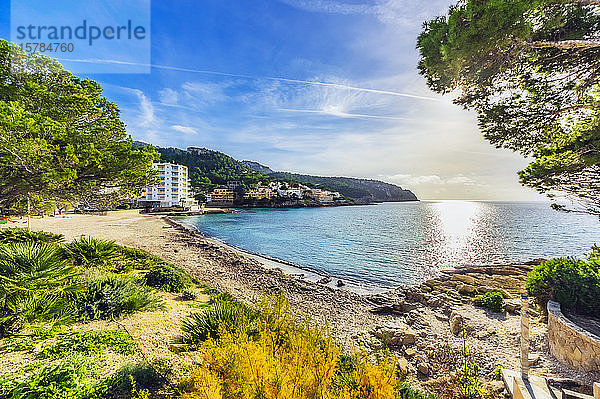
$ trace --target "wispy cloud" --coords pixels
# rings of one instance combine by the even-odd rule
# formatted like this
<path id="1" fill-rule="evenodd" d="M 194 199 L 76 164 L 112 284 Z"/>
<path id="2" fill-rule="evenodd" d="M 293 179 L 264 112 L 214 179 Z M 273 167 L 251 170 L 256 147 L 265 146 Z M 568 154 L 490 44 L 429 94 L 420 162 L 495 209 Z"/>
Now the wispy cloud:
<path id="1" fill-rule="evenodd" d="M 425 96 L 412 93 L 407 93 L 384 89 L 360 87 L 351 85 L 329 82 L 296 79 L 281 77 L 259 76 L 255 76 L 240 74 L 227 73 L 215 71 L 191 69 L 165 65 L 136 63 L 117 60 L 97 59 L 59 59 L 60 61 L 90 63 L 111 64 L 120 65 L 147 66 L 158 69 L 169 70 L 183 72 L 240 78 L 254 80 L 260 80 L 260 79 L 291 83 L 316 86 L 329 87 L 337 89 L 385 95 L 409 98 L 430 101 L 441 101 L 439 97 Z"/>
<path id="2" fill-rule="evenodd" d="M 353 4 L 341 1 L 327 0 L 279 0 L 282 2 L 293 7 L 312 12 L 321 12 L 333 14 L 350 15 L 369 15 L 375 17 L 382 23 L 406 26 L 417 26 L 428 16 L 439 14 L 446 8 L 449 2 L 440 0 L 426 1 L 428 2 L 409 0 L 378 0 L 371 4 Z M 406 12 L 409 8 L 412 12 L 409 14 Z"/>
<path id="3" fill-rule="evenodd" d="M 372 119 L 403 120 L 413 120 L 409 118 L 387 116 L 362 114 L 350 113 L 334 108 L 327 109 L 321 110 L 297 109 L 282 108 L 278 111 L 289 112 L 304 113 L 313 114 L 317 114 L 330 116 L 344 118 Z"/>
<path id="4" fill-rule="evenodd" d="M 138 125 L 144 127 L 151 127 L 156 121 L 155 111 L 152 103 L 145 94 L 141 90 L 137 89 L 131 89 L 134 94 L 138 97 L 140 103 L 139 106 L 139 120 Z"/>
<path id="5" fill-rule="evenodd" d="M 380 175 L 379 177 L 388 181 L 396 182 L 408 186 L 412 187 L 426 185 L 453 185 L 476 186 L 487 186 L 479 182 L 475 179 L 464 175 L 448 176 L 443 177 L 438 175 L 424 175 L 416 176 L 408 174 L 396 174 L 394 175 Z"/>
<path id="6" fill-rule="evenodd" d="M 195 128 L 188 126 L 177 125 L 173 125 L 170 127 L 174 130 L 187 134 L 193 134 L 197 133 L 197 130 Z"/>
<path id="7" fill-rule="evenodd" d="M 177 104 L 179 100 L 179 96 L 178 92 L 171 88 L 165 88 L 159 91 L 159 98 L 161 103 L 171 105 L 175 105 Z"/>

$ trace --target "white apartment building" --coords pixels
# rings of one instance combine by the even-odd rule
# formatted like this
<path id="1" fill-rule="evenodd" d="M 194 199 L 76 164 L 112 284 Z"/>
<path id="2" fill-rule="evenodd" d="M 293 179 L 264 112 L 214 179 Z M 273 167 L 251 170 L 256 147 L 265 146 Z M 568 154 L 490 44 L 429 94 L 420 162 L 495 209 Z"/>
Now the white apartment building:
<path id="1" fill-rule="evenodd" d="M 187 166 L 179 165 L 168 163 L 153 163 L 152 169 L 157 170 L 159 175 L 160 180 L 160 184 L 146 188 L 144 195 L 137 200 L 142 205 L 146 204 L 155 207 L 161 207 L 182 206 L 186 207 L 194 205 L 193 195 L 190 183 Z"/>

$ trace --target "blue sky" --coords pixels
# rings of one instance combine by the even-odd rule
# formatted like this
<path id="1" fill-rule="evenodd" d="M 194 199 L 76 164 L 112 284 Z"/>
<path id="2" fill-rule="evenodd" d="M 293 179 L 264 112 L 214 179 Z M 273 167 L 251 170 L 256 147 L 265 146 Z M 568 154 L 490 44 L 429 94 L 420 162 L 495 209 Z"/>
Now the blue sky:
<path id="1" fill-rule="evenodd" d="M 343 1 L 325 0 L 170 0 L 151 3 L 151 68 L 149 74 L 92 74 L 88 76 L 103 85 L 107 97 L 118 104 L 129 133 L 136 139 L 163 146 L 202 146 L 222 151 L 239 159 L 255 160 L 279 170 L 326 175 L 341 175 L 381 179 L 411 189 L 422 199 L 539 199 L 544 198 L 518 184 L 516 174 L 527 162 L 518 155 L 496 149 L 484 141 L 477 129 L 475 115 L 451 104 L 450 100 L 430 92 L 417 72 L 418 54 L 414 47 L 423 20 L 445 12 L 450 2 L 443 0 L 422 1 L 402 0 Z M 6 0 L 1 0 L 0 36 L 9 39 L 10 6 Z M 95 55 L 98 59 L 113 60 L 119 55 L 100 48 Z M 67 68 L 76 69 L 82 64 L 64 62 Z M 118 72 L 118 64 L 104 64 Z M 60 8 L 61 1 L 51 3 Z"/>

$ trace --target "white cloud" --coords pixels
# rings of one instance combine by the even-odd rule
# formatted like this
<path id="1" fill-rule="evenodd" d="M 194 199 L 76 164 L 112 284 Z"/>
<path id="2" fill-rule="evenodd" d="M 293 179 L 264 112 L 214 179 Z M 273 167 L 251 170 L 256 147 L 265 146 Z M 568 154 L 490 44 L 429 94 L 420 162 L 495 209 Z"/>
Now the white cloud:
<path id="1" fill-rule="evenodd" d="M 152 103 L 144 93 L 144 92 L 138 89 L 131 89 L 138 98 L 140 102 L 139 107 L 139 118 L 138 125 L 142 127 L 150 127 L 156 123 L 156 119 L 154 107 Z"/>
<path id="2" fill-rule="evenodd" d="M 177 131 L 187 134 L 193 134 L 197 133 L 197 130 L 194 128 L 188 126 L 176 125 L 172 125 L 171 128 Z"/>
<path id="3" fill-rule="evenodd" d="M 166 104 L 172 105 L 177 104 L 179 100 L 179 93 L 171 88 L 166 88 L 159 91 L 159 95 L 160 101 L 161 103 Z"/>

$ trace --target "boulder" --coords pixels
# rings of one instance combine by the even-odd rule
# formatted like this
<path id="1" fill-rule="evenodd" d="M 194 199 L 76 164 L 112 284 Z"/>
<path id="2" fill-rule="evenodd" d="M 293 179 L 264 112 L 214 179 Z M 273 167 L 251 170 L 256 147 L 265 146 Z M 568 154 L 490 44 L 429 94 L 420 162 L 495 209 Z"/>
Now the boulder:
<path id="1" fill-rule="evenodd" d="M 458 290 L 460 294 L 467 295 L 474 295 L 478 293 L 477 287 L 476 287 L 473 285 L 467 284 L 463 284 Z"/>
<path id="2" fill-rule="evenodd" d="M 442 306 L 444 302 L 444 300 L 439 296 L 434 296 L 436 297 L 432 297 L 427 301 L 427 305 L 432 308 L 436 308 Z"/>
<path id="3" fill-rule="evenodd" d="M 428 376 L 430 373 L 430 369 L 428 364 L 423 362 L 422 362 L 417 365 L 417 370 L 422 374 L 426 376 Z"/>
<path id="4" fill-rule="evenodd" d="M 520 300 L 510 299 L 512 300 L 507 300 L 506 303 L 505 307 L 507 312 L 514 313 L 521 308 L 521 304 Z"/>
<path id="5" fill-rule="evenodd" d="M 452 334 L 457 335 L 460 331 L 461 333 L 464 324 L 466 324 L 463 316 L 454 311 L 451 313 L 450 320 L 450 330 Z"/>
<path id="6" fill-rule="evenodd" d="M 404 336 L 402 342 L 403 345 L 410 345 L 415 343 L 416 341 L 417 336 L 416 332 L 411 329 L 407 329 L 404 333 Z"/>
<path id="7" fill-rule="evenodd" d="M 409 368 L 409 364 L 407 359 L 403 357 L 400 357 L 397 362 L 398 370 L 399 370 L 401 374 L 406 375 L 408 374 Z"/>

